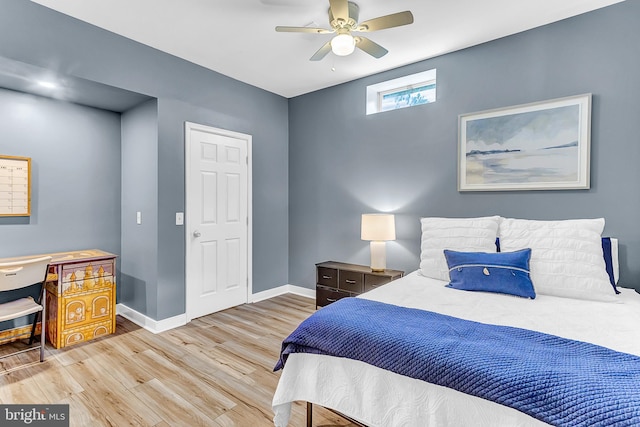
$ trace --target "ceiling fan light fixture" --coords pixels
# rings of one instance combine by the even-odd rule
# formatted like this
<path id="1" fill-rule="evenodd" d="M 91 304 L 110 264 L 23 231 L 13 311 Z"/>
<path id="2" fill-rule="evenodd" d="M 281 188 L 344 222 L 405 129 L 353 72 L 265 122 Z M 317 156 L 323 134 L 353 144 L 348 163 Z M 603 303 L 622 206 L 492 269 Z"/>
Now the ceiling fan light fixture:
<path id="1" fill-rule="evenodd" d="M 354 52 L 355 46 L 355 41 L 354 37 L 349 34 L 340 34 L 331 39 L 331 46 L 332 52 L 336 55 L 341 56 L 345 56 L 349 55 Z"/>
<path id="2" fill-rule="evenodd" d="M 399 12 L 359 22 L 359 6 L 351 0 L 329 0 L 329 7 L 328 12 L 330 29 L 320 28 L 315 28 L 313 23 L 306 27 L 276 26 L 275 31 L 280 32 L 290 32 L 324 34 L 335 34 L 334 38 L 325 42 L 308 60 L 313 61 L 320 61 L 331 51 L 337 56 L 346 56 L 352 54 L 356 47 L 366 53 L 377 59 L 381 58 L 388 53 L 386 49 L 368 38 L 362 36 L 352 37 L 351 32 L 370 32 L 407 25 L 414 22 L 413 14 L 409 11 Z"/>

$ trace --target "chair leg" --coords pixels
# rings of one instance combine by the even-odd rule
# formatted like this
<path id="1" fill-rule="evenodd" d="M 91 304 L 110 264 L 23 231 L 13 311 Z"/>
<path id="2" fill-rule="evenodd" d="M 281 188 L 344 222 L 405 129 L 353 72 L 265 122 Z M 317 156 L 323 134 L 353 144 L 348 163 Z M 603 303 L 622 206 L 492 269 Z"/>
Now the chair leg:
<path id="1" fill-rule="evenodd" d="M 33 343 L 34 338 L 38 319 L 39 315 L 41 318 L 41 325 L 40 348 L 40 362 L 44 362 L 44 351 L 46 339 L 46 308 L 45 291 L 43 286 L 41 293 L 39 302 L 42 306 L 42 311 L 36 312 L 34 318 L 31 334 L 29 340 L 29 346 Z"/>
<path id="2" fill-rule="evenodd" d="M 29 341 L 30 346 L 33 342 L 35 335 L 36 326 L 37 326 L 38 317 L 42 312 L 42 316 L 43 322 L 41 323 L 44 323 L 45 315 L 44 317 L 44 306 L 46 302 L 45 299 L 45 292 L 44 285 L 41 289 L 38 303 L 42 305 L 43 307 L 43 311 L 35 313 L 33 322 L 32 329 Z"/>
<path id="3" fill-rule="evenodd" d="M 36 312 L 34 316 L 34 320 L 33 322 L 31 334 L 29 340 L 29 344 L 30 346 L 33 342 L 35 335 L 36 328 L 37 324 L 38 318 L 41 312 Z"/>
<path id="4" fill-rule="evenodd" d="M 40 362 L 44 362 L 44 352 L 46 340 L 46 301 L 43 301 L 41 315 L 42 313 L 41 320 L 41 333 L 40 354 Z"/>

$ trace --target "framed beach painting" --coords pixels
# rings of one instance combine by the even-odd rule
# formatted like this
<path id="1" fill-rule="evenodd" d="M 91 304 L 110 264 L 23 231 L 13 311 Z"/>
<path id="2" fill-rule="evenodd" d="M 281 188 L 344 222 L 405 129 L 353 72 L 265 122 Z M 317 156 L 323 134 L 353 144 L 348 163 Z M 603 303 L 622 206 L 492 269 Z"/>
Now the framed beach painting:
<path id="1" fill-rule="evenodd" d="M 460 115 L 459 120 L 458 173 L 458 191 L 545 190 L 574 189 L 588 189 L 590 185 L 590 139 L 591 93 L 575 96 L 516 106 Z"/>

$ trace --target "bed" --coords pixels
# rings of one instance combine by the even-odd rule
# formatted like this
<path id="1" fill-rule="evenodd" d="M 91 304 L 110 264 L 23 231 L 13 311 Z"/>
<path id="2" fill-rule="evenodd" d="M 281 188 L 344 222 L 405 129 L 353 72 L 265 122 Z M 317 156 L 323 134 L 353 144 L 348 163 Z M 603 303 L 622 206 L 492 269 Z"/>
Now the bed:
<path id="1" fill-rule="evenodd" d="M 603 256 L 604 241 L 600 239 L 605 220 L 538 222 L 492 217 L 466 220 L 463 230 L 451 219 L 422 220 L 422 251 L 420 268 L 401 279 L 361 295 L 360 299 L 428 312 L 497 327 L 511 327 L 602 347 L 640 366 L 640 295 L 633 290 L 616 287 L 617 275 L 617 245 L 615 240 L 608 250 L 610 260 L 606 263 Z M 447 387 L 396 373 L 359 360 L 323 354 L 295 352 L 288 354 L 273 400 L 275 426 L 287 426 L 292 402 L 303 401 L 327 407 L 367 426 L 531 426 L 547 425 L 544 417 L 534 416 L 517 409 Z M 442 268 L 443 259 L 439 257 L 443 247 L 481 252 L 489 247 L 475 233 L 484 228 L 477 221 L 490 223 L 484 241 L 498 238 L 504 252 L 526 246 L 531 248 L 531 278 L 536 290 L 535 299 L 519 297 L 491 291 L 473 292 L 447 287 L 454 279 L 434 278 Z M 637 425 L 640 415 L 639 408 L 623 409 L 615 407 L 618 419 L 606 418 L 595 424 Z M 550 271 L 554 277 L 563 275 L 568 287 L 557 286 L 549 291 L 545 290 L 548 262 L 553 264 Z M 631 381 L 632 387 L 640 391 L 640 371 L 630 368 L 634 371 L 629 379 L 625 372 L 625 381 Z M 570 408 L 580 408 L 585 403 L 579 400 L 563 404 Z M 599 244 L 599 252 L 583 242 L 575 243 L 582 239 Z M 594 276 L 606 277 L 608 289 Z M 432 235 L 434 230 L 439 233 L 446 229 L 444 238 Z M 599 256 L 598 262 L 591 256 L 589 250 Z M 583 420 L 573 425 L 591 425 Z M 573 280 L 582 274 L 586 280 Z M 572 425 L 565 420 L 556 424 Z"/>

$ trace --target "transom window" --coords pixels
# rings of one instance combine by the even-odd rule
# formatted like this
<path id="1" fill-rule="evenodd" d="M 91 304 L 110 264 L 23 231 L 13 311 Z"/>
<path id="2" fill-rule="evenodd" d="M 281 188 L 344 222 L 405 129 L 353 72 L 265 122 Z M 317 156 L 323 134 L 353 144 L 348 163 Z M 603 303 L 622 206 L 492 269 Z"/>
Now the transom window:
<path id="1" fill-rule="evenodd" d="M 436 69 L 432 69 L 424 72 L 414 74 L 368 86 L 367 89 L 367 103 L 366 110 L 367 115 L 387 111 L 435 102 L 436 100 Z"/>

